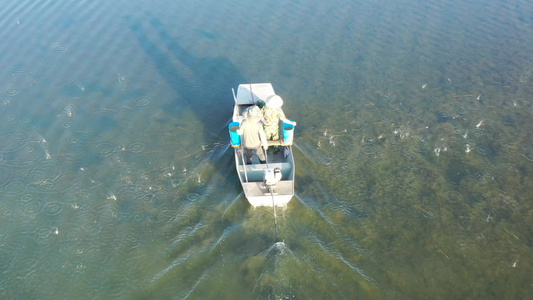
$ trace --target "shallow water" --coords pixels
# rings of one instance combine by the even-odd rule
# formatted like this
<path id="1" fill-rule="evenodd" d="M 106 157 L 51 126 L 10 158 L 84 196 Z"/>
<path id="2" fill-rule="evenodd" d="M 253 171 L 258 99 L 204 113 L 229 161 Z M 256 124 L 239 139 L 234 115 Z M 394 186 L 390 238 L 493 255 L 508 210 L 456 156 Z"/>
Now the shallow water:
<path id="1" fill-rule="evenodd" d="M 530 192 L 533 182 L 533 144 L 530 140 L 532 49 L 533 5 L 525 1 L 483 2 L 344 1 L 322 2 L 285 1 L 180 3 L 137 1 L 20 2 L 6 3 L 0 12 L 4 37 L 0 53 L 0 294 L 3 299 L 382 299 L 524 299 L 533 292 L 530 280 L 533 215 Z M 252 209 L 244 197 L 236 175 L 227 127 L 233 110 L 231 89 L 248 82 L 270 82 L 285 101 L 284 114 L 299 123 L 295 126 L 296 194 L 286 209 L 277 210 L 277 235 L 271 208 Z"/>

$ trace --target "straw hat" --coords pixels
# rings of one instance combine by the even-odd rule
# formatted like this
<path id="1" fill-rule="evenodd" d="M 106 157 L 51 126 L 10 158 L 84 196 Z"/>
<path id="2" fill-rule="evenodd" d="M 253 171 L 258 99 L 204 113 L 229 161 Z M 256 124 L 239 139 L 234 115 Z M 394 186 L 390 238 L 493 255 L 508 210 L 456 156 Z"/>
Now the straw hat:
<path id="1" fill-rule="evenodd" d="M 258 117 L 262 117 L 262 115 L 261 111 L 259 107 L 254 105 L 254 106 L 251 107 L 249 111 L 249 115 L 252 116 Z"/>
<path id="2" fill-rule="evenodd" d="M 243 116 L 244 118 L 257 117 L 259 118 L 262 117 L 262 113 L 259 107 L 258 107 L 254 105 L 248 108 L 243 112 Z"/>
<path id="3" fill-rule="evenodd" d="M 277 95 L 270 95 L 266 100 L 266 106 L 272 108 L 281 108 L 283 104 L 283 101 L 281 97 Z"/>

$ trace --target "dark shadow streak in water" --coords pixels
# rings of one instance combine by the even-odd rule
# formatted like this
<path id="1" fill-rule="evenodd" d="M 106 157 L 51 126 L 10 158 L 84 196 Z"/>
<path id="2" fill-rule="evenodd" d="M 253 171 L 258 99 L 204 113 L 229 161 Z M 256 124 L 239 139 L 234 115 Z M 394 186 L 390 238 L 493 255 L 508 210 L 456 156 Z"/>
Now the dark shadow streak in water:
<path id="1" fill-rule="evenodd" d="M 198 57 L 188 51 L 170 35 L 161 21 L 150 14 L 146 14 L 146 18 L 139 20 L 128 17 L 124 17 L 132 33 L 137 39 L 146 56 L 150 59 L 160 75 L 172 89 L 171 97 L 160 108 L 170 115 L 180 118 L 192 113 L 205 126 L 201 133 L 197 131 L 197 142 L 208 141 L 226 145 L 229 141 L 229 137 L 226 131 L 227 121 L 231 116 L 233 103 L 231 89 L 244 82 L 243 76 L 229 60 L 221 57 Z M 216 185 L 224 184 L 223 178 L 227 177 L 229 168 L 220 168 L 228 162 L 225 157 L 230 157 L 228 153 L 228 147 L 215 147 L 211 153 L 206 155 L 205 159 L 195 170 L 198 178 L 202 177 L 202 182 L 211 182 L 206 187 L 201 183 L 199 190 L 203 194 L 202 201 L 210 197 L 206 197 L 214 190 Z M 208 89 L 208 93 L 203 89 Z"/>
<path id="2" fill-rule="evenodd" d="M 227 59 L 220 57 L 197 57 L 183 48 L 168 32 L 163 24 L 154 16 L 148 15 L 148 25 L 127 17 L 125 18 L 133 34 L 138 40 L 140 45 L 148 57 L 152 60 L 158 71 L 172 88 L 176 96 L 170 104 L 166 104 L 162 108 L 171 115 L 180 116 L 187 106 L 198 116 L 205 125 L 204 138 L 212 137 L 208 131 L 220 132 L 226 119 L 232 112 L 231 88 L 245 82 L 244 78 L 234 65 Z M 166 63 L 177 60 L 192 72 L 192 77 L 182 73 Z M 151 31 L 157 32 L 158 36 L 153 38 L 148 35 L 144 27 L 150 27 Z M 215 109 L 204 114 L 207 107 L 213 107 L 213 103 Z M 162 41 L 162 45 L 152 42 L 156 38 Z M 208 88 L 212 93 L 205 93 L 204 88 Z M 166 52 L 172 53 L 168 56 Z M 159 48 L 164 46 L 165 49 Z"/>

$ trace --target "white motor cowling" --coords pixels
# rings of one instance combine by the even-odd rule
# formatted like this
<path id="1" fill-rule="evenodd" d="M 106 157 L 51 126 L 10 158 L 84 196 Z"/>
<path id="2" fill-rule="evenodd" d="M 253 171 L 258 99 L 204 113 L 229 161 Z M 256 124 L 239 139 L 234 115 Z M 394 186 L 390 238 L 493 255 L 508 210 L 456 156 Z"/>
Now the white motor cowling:
<path id="1" fill-rule="evenodd" d="M 264 172 L 263 177 L 265 185 L 269 186 L 273 186 L 274 185 L 281 180 L 282 176 L 282 174 L 280 168 L 276 168 L 272 169 L 265 169 Z"/>

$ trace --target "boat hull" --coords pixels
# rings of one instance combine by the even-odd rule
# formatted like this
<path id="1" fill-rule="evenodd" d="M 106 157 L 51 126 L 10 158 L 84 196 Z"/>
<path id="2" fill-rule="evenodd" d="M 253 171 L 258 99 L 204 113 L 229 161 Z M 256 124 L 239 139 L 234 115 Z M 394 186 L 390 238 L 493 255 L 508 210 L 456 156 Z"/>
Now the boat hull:
<path id="1" fill-rule="evenodd" d="M 252 160 L 252 164 L 245 164 L 242 146 L 234 148 L 236 170 L 245 195 L 250 204 L 255 207 L 262 206 L 278 206 L 285 207 L 294 195 L 294 181 L 295 167 L 291 144 L 285 144 L 281 139 L 276 141 L 269 141 L 269 146 L 278 146 L 282 150 L 278 153 L 266 152 L 267 164 L 261 164 L 256 156 Z M 234 94 L 235 103 L 233 117 L 233 122 L 243 122 L 242 114 L 245 109 L 253 105 L 258 100 L 266 100 L 267 97 L 275 94 L 270 82 L 269 83 L 239 85 L 237 95 Z M 281 180 L 271 187 L 266 185 L 263 180 L 263 175 L 266 168 L 271 169 L 280 168 L 282 176 Z"/>

